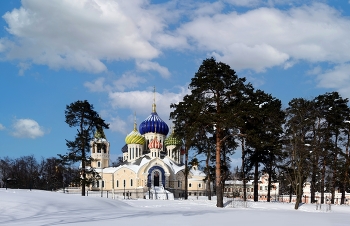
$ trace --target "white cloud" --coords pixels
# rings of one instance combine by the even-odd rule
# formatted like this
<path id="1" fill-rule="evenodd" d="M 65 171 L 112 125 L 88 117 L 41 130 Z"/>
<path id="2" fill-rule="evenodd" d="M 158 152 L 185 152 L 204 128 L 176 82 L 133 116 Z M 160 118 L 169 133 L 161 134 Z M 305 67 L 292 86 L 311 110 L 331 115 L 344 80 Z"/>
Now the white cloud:
<path id="1" fill-rule="evenodd" d="M 308 71 L 307 72 L 308 75 L 318 75 L 322 73 L 322 68 L 319 66 L 317 66 Z"/>
<path id="2" fill-rule="evenodd" d="M 226 2 L 236 6 L 253 7 L 260 5 L 264 2 L 260 0 L 224 0 L 224 2 Z"/>
<path id="3" fill-rule="evenodd" d="M 110 130 L 115 132 L 119 132 L 123 134 L 127 134 L 128 133 L 130 129 L 127 127 L 127 123 L 120 118 L 118 117 L 112 117 L 108 123 L 109 123 L 109 126 Z"/>
<path id="4" fill-rule="evenodd" d="M 294 5 L 307 4 L 313 1 L 311 0 L 224 0 L 222 1 L 233 5 L 235 6 L 248 7 L 268 6 L 271 7 L 285 5 Z M 324 1 L 326 0 L 317 0 L 320 2 Z"/>
<path id="5" fill-rule="evenodd" d="M 85 82 L 84 85 L 86 87 L 91 91 L 89 92 L 103 92 L 107 91 L 105 85 L 104 87 L 105 79 L 106 78 L 101 77 L 92 82 Z"/>
<path id="6" fill-rule="evenodd" d="M 298 7 L 291 7 L 287 10 L 282 10 L 274 8 L 259 8 L 247 11 L 241 14 L 233 11 L 218 14 L 211 16 L 198 16 L 191 21 L 180 26 L 177 31 L 182 36 L 187 37 L 188 42 L 199 51 L 205 51 L 215 56 L 220 60 L 223 60 L 237 70 L 244 69 L 252 69 L 259 72 L 274 66 L 280 66 L 289 67 L 288 63 L 301 61 L 316 62 L 325 62 L 342 63 L 350 61 L 350 51 L 343 51 L 350 46 L 350 19 L 342 16 L 339 11 L 324 4 L 319 3 L 315 3 L 311 5 L 305 5 Z"/>
<path id="7" fill-rule="evenodd" d="M 126 73 L 116 80 L 111 81 L 107 81 L 106 78 L 102 77 L 98 78 L 92 82 L 86 82 L 85 81 L 84 86 L 88 88 L 90 92 L 112 92 L 116 90 L 119 91 L 123 91 L 126 89 L 134 88 L 138 87 L 140 83 L 144 83 L 147 81 L 144 77 L 138 76 L 132 73 Z"/>
<path id="8" fill-rule="evenodd" d="M 3 126 L 0 122 L 0 130 L 5 130 L 6 128 L 7 127 Z"/>
<path id="9" fill-rule="evenodd" d="M 113 108 L 124 109 L 130 109 L 138 115 L 147 115 L 151 113 L 154 96 L 152 89 L 148 91 L 141 91 L 119 92 L 111 92 L 109 95 L 110 101 Z M 188 94 L 189 90 L 184 88 L 180 88 L 179 92 L 177 93 L 165 91 L 161 93 L 156 92 L 156 100 L 157 112 L 161 118 L 169 124 L 169 119 L 170 113 L 173 109 L 170 109 L 170 103 L 177 103 L 182 100 L 184 95 Z"/>
<path id="10" fill-rule="evenodd" d="M 23 73 L 31 67 L 31 64 L 22 62 L 20 62 L 17 66 L 19 69 L 20 67 L 19 74 L 21 76 L 25 74 Z"/>
<path id="11" fill-rule="evenodd" d="M 127 0 L 116 1 L 112 0 L 83 0 L 79 1 L 61 0 L 42 1 L 38 0 L 23 0 L 21 8 L 6 13 L 3 17 L 7 23 L 7 31 L 15 37 L 13 42 L 1 41 L 0 50 L 7 49 L 6 53 L 7 59 L 28 59 L 36 64 L 44 64 L 56 69 L 63 68 L 73 68 L 77 70 L 97 73 L 108 70 L 102 60 L 139 59 L 148 60 L 157 57 L 160 51 L 152 45 L 152 41 L 165 27 L 164 21 L 159 17 L 165 9 L 154 7 L 149 7 L 148 1 L 140 0 L 131 1 Z"/>
<path id="12" fill-rule="evenodd" d="M 318 87 L 338 90 L 343 96 L 348 97 L 350 96 L 350 92 L 349 88 L 350 84 L 350 77 L 349 73 L 350 69 L 350 64 L 348 63 L 349 64 L 344 64 L 335 66 L 333 69 L 326 72 L 317 76 L 318 83 Z"/>
<path id="13" fill-rule="evenodd" d="M 134 88 L 138 87 L 140 83 L 144 83 L 147 81 L 144 77 L 138 76 L 134 74 L 130 73 L 125 73 L 127 74 L 124 74 L 118 79 L 114 81 L 113 82 L 114 88 L 119 91 L 123 91 L 127 88 Z"/>
<path id="14" fill-rule="evenodd" d="M 166 78 L 170 76 L 170 74 L 169 70 L 165 67 L 162 66 L 155 62 L 147 61 L 137 61 L 136 64 L 138 69 L 142 71 L 148 71 L 150 70 L 157 71 L 161 76 Z"/>
<path id="15" fill-rule="evenodd" d="M 13 136 L 21 138 L 30 138 L 34 139 L 38 137 L 40 137 L 44 135 L 44 130 L 35 120 L 29 119 L 16 119 L 13 125 L 13 129 L 12 134 Z"/>
<path id="16" fill-rule="evenodd" d="M 206 2 L 177 4 L 177 2 L 168 2 L 164 4 L 151 4 L 151 1 L 141 0 L 83 0 L 79 1 L 61 0 L 44 1 L 38 0 L 22 0 L 22 7 L 6 13 L 3 17 L 7 24 L 7 31 L 14 37 L 9 40 L 4 38 L 0 39 L 0 50 L 7 58 L 27 62 L 21 67 L 20 74 L 26 69 L 26 64 L 43 64 L 56 69 L 67 68 L 98 73 L 108 70 L 104 62 L 108 62 L 129 59 L 135 60 L 137 69 L 144 71 L 155 71 L 165 78 L 171 74 L 165 66 L 155 62 L 165 48 L 180 51 L 203 52 L 229 64 L 236 70 L 251 69 L 260 72 L 275 66 L 280 66 L 286 69 L 301 61 L 306 61 L 314 63 L 327 62 L 342 64 L 350 61 L 350 51 L 346 51 L 350 45 L 350 19 L 341 15 L 341 12 L 325 4 L 299 0 L 224 0 L 211 3 Z M 254 7 L 243 12 L 233 11 L 228 5 Z M 284 5 L 283 9 L 273 7 L 277 5 Z"/>

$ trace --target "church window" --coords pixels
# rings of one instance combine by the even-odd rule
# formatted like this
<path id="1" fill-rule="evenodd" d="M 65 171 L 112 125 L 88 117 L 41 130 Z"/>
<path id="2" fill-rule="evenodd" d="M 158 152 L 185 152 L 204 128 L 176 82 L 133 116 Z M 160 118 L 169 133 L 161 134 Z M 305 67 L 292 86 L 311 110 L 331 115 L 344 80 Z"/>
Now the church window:
<path id="1" fill-rule="evenodd" d="M 180 187 L 180 180 L 178 180 L 178 187 Z"/>
<path id="2" fill-rule="evenodd" d="M 119 181 L 117 179 L 116 183 L 116 187 L 119 187 Z"/>
<path id="3" fill-rule="evenodd" d="M 131 178 L 130 183 L 131 188 L 133 185 L 133 180 Z"/>
<path id="4" fill-rule="evenodd" d="M 193 184 L 189 183 L 189 187 L 193 186 L 191 185 Z"/>

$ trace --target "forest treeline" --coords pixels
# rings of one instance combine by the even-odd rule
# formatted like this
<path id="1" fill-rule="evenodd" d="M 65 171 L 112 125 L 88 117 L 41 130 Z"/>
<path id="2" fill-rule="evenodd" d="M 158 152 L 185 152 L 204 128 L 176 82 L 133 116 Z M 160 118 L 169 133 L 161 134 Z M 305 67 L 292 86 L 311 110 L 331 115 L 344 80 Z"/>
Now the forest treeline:
<path id="1" fill-rule="evenodd" d="M 283 110 L 281 100 L 254 87 L 243 78 L 239 78 L 230 66 L 221 62 L 217 62 L 213 57 L 203 61 L 197 72 L 189 85 L 191 93 L 185 96 L 181 102 L 171 105 L 172 110 L 170 117 L 174 122 L 176 135 L 182 140 L 185 153 L 185 166 L 188 173 L 189 155 L 189 151 L 193 155 L 204 155 L 205 170 L 208 181 L 212 181 L 216 188 L 217 202 L 217 207 L 223 207 L 223 192 L 225 180 L 230 179 L 230 156 L 239 150 L 242 154 L 242 163 L 240 169 L 236 169 L 235 175 L 239 174 L 238 178 L 243 181 L 244 192 L 247 180 L 254 179 L 254 201 L 258 201 L 258 191 L 259 177 L 262 171 L 270 175 L 268 190 L 271 191 L 271 183 L 277 181 L 289 188 L 282 187 L 282 194 L 294 194 L 298 197 L 295 207 L 297 209 L 303 193 L 303 187 L 306 181 L 311 182 L 311 201 L 315 203 L 315 191 L 321 192 L 321 203 L 325 202 L 325 191 L 332 194 L 331 203 L 334 203 L 334 194 L 336 190 L 342 193 L 341 204 L 345 203 L 345 192 L 349 192 L 349 169 L 350 117 L 349 100 L 340 96 L 339 92 L 331 92 L 320 95 L 312 99 L 298 98 L 293 98 Z M 271 194 L 268 194 L 268 202 Z"/>
<path id="2" fill-rule="evenodd" d="M 9 188 L 31 189 L 52 190 L 56 190 L 69 185 L 70 184 L 79 186 L 79 169 L 76 167 L 66 167 L 62 165 L 60 159 L 54 157 L 45 159 L 37 160 L 33 155 L 16 158 L 12 158 L 6 157 L 0 158 L 0 166 L 1 186 Z"/>

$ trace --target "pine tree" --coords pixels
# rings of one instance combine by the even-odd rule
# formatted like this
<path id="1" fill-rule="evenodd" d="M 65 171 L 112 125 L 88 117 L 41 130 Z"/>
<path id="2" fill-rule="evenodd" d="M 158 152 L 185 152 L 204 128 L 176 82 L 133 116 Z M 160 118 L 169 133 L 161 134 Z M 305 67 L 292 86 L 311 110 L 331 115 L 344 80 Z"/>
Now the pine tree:
<path id="1" fill-rule="evenodd" d="M 179 130 L 187 130 L 186 127 L 193 131 L 197 130 L 201 128 L 209 127 L 213 129 L 215 138 L 215 176 L 217 199 L 217 207 L 223 207 L 223 184 L 224 178 L 222 174 L 222 151 L 226 140 L 231 136 L 236 135 L 236 130 L 237 126 L 236 121 L 238 115 L 242 113 L 239 107 L 243 102 L 247 85 L 244 78 L 238 78 L 234 70 L 227 65 L 221 62 L 217 62 L 214 58 L 203 60 L 203 64 L 199 67 L 198 71 L 188 87 L 192 90 L 190 95 L 185 96 L 184 101 L 174 105 L 175 110 L 170 116 L 176 121 L 181 118 L 189 123 L 183 123 L 183 126 L 174 126 Z M 189 139 L 192 139 L 196 136 L 190 136 Z M 178 110 L 179 106 L 182 110 Z M 187 106 L 185 108 L 180 106 Z"/>
<path id="2" fill-rule="evenodd" d="M 249 162 L 248 169 L 254 168 L 254 201 L 258 202 L 258 192 L 259 168 L 260 164 L 265 164 L 266 167 L 269 174 L 272 174 L 272 170 L 277 159 L 281 148 L 281 142 L 280 138 L 283 132 L 282 125 L 284 123 L 285 115 L 281 108 L 282 106 L 281 101 L 260 90 L 257 90 L 250 94 L 249 104 L 246 104 L 245 114 L 243 119 L 244 123 L 241 130 L 244 135 L 246 143 L 246 148 L 245 153 Z M 271 181 L 270 179 L 269 187 L 271 187 Z"/>
<path id="3" fill-rule="evenodd" d="M 296 98 L 289 102 L 289 106 L 286 110 L 286 114 L 287 116 L 285 138 L 286 142 L 285 146 L 285 150 L 288 154 L 288 158 L 286 161 L 284 169 L 286 176 L 290 179 L 291 187 L 290 196 L 293 190 L 296 194 L 296 198 L 295 209 L 298 209 L 302 198 L 303 190 L 303 186 L 306 180 L 309 176 L 312 168 L 311 159 L 311 154 L 309 148 L 312 133 L 310 132 L 313 122 L 312 120 L 308 120 L 313 116 L 313 105 L 312 101 L 306 100 L 302 98 Z"/>
<path id="4" fill-rule="evenodd" d="M 77 127 L 77 135 L 73 141 L 66 140 L 66 144 L 68 148 L 69 152 L 65 155 L 58 155 L 61 159 L 64 164 L 70 163 L 81 162 L 81 175 L 80 180 L 82 188 L 82 196 L 85 196 L 85 187 L 89 181 L 86 175 L 88 173 L 94 173 L 89 171 L 86 166 L 91 162 L 91 157 L 90 159 L 88 155 L 90 147 L 89 141 L 90 142 L 96 130 L 102 133 L 104 129 L 108 129 L 109 125 L 105 123 L 105 122 L 94 109 L 92 105 L 86 100 L 82 101 L 77 101 L 66 106 L 65 115 L 66 123 L 71 127 Z"/>

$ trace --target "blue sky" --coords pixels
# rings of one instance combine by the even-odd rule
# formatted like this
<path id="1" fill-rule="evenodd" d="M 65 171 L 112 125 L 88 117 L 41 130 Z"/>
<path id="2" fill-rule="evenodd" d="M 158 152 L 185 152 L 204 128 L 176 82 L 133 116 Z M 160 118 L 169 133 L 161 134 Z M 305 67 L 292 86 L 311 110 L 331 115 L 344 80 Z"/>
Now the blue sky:
<path id="1" fill-rule="evenodd" d="M 0 92 L 0 156 L 18 157 L 32 154 L 38 157 L 51 157 L 66 153 L 65 139 L 73 139 L 76 130 L 68 127 L 64 121 L 65 106 L 77 100 L 88 100 L 110 125 L 110 130 L 106 131 L 107 138 L 111 143 L 112 161 L 120 154 L 126 135 L 133 130 L 134 111 L 139 125 L 151 113 L 153 97 L 153 87 L 156 86 L 156 102 L 158 115 L 169 124 L 169 104 L 179 102 L 188 91 L 187 86 L 203 60 L 212 56 L 232 67 L 240 77 L 246 77 L 255 87 L 263 90 L 282 100 L 284 107 L 294 97 L 312 98 L 325 92 L 338 91 L 344 97 L 350 97 L 350 4 L 348 0 L 310 1 L 306 0 L 203 0 L 199 1 L 163 0 L 49 0 L 9 0 L 0 2 L 0 69 L 1 73 Z"/>

